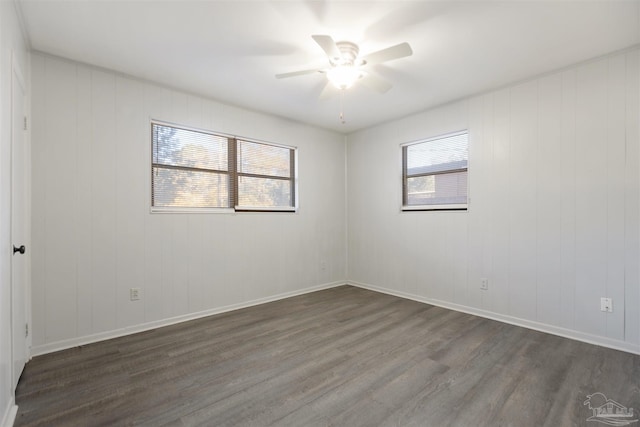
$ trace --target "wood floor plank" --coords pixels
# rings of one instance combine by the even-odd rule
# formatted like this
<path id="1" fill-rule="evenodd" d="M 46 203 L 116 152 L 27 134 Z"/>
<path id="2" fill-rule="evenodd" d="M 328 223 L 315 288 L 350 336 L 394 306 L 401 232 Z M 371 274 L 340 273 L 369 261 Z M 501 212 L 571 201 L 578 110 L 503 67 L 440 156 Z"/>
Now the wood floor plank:
<path id="1" fill-rule="evenodd" d="M 599 392 L 627 407 L 640 408 L 640 356 L 591 345 L 350 286 L 343 286 L 37 357 L 28 363 L 17 389 L 18 413 L 15 426 L 378 426 L 584 426 L 592 412 L 583 404 L 588 394 Z"/>

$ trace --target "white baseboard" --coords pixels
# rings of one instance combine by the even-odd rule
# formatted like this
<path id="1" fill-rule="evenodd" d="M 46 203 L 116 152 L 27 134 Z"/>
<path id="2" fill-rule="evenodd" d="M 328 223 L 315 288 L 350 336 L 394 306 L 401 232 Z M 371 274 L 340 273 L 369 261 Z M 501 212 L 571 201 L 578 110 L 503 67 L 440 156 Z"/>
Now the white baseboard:
<path id="1" fill-rule="evenodd" d="M 347 281 L 348 284 L 354 286 L 399 297 L 416 301 L 477 316 L 542 332 L 596 345 L 640 355 L 640 345 L 630 343 L 622 341 L 555 326 L 480 309 L 440 300 L 432 299 L 418 295 L 353 281 Z"/>
<path id="2" fill-rule="evenodd" d="M 249 307 L 308 293 L 331 288 L 347 284 L 366 289 L 416 301 L 478 316 L 514 325 L 571 339 L 640 355 L 640 345 L 630 343 L 537 322 L 440 300 L 432 299 L 418 295 L 354 281 L 338 281 L 249 301 L 169 318 L 90 335 L 50 343 L 32 347 L 31 352 L 32 357 L 91 343 L 119 337 L 158 328 L 213 315 Z"/>
<path id="3" fill-rule="evenodd" d="M 30 356 L 32 357 L 79 346 L 132 334 L 146 331 L 183 322 L 254 306 L 312 292 L 335 287 L 345 285 L 347 281 L 339 281 L 288 292 L 235 304 L 215 308 L 165 319 L 149 322 L 109 331 L 54 342 L 41 345 L 32 346 Z"/>
<path id="4" fill-rule="evenodd" d="M 0 426 L 5 427 L 13 427 L 17 413 L 18 408 L 15 404 L 15 399 L 11 398 L 6 407 L 1 421 Z"/>

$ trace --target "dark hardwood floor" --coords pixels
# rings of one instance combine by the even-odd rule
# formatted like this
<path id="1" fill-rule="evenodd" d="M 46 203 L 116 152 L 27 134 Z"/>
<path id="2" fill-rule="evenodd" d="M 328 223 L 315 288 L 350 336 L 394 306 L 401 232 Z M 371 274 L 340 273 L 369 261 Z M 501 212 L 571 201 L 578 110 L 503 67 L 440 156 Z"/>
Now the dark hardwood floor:
<path id="1" fill-rule="evenodd" d="M 18 413 L 15 426 L 165 426 L 560 426 L 605 425 L 586 421 L 594 412 L 583 404 L 589 395 L 597 392 L 640 413 L 640 356 L 582 343 L 404 299 L 348 286 L 344 286 L 37 357 L 27 364 L 17 390 Z"/>

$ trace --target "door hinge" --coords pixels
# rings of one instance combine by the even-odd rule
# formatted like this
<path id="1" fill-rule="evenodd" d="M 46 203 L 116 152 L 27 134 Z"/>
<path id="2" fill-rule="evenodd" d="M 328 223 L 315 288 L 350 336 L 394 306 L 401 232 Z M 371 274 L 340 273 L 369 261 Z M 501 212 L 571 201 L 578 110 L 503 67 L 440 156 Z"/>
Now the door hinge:
<path id="1" fill-rule="evenodd" d="M 24 129 L 25 131 L 28 130 L 28 125 L 27 118 L 28 117 L 24 116 Z"/>
<path id="2" fill-rule="evenodd" d="M 29 335 L 29 326 L 27 322 L 25 325 L 25 337 L 28 337 Z"/>

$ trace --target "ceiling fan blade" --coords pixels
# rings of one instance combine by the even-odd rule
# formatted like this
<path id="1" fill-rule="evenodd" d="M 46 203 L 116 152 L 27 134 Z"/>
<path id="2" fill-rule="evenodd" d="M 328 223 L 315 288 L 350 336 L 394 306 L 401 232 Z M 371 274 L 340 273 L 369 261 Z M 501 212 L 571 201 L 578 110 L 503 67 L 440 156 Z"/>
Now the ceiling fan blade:
<path id="1" fill-rule="evenodd" d="M 413 52 L 409 44 L 405 42 L 394 46 L 371 53 L 361 58 L 363 60 L 368 64 L 376 64 L 400 58 L 412 55 Z"/>
<path id="2" fill-rule="evenodd" d="M 316 42 L 324 51 L 332 61 L 338 60 L 342 58 L 342 53 L 341 53 L 332 37 L 327 35 L 312 35 L 312 37 Z"/>
<path id="3" fill-rule="evenodd" d="M 293 77 L 301 75 L 304 75 L 316 73 L 321 73 L 325 70 L 317 69 L 308 69 L 304 70 L 301 70 L 293 72 L 278 74 L 274 76 L 278 79 Z"/>
<path id="4" fill-rule="evenodd" d="M 335 88 L 329 81 L 327 81 L 324 87 L 319 96 L 320 101 L 321 100 L 325 100 L 332 96 Z"/>
<path id="5" fill-rule="evenodd" d="M 359 80 L 363 85 L 380 93 L 385 93 L 392 88 L 392 84 L 381 78 L 371 74 L 367 74 Z"/>

